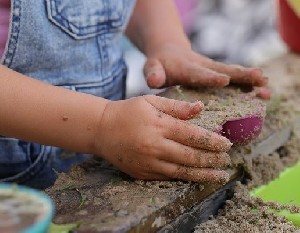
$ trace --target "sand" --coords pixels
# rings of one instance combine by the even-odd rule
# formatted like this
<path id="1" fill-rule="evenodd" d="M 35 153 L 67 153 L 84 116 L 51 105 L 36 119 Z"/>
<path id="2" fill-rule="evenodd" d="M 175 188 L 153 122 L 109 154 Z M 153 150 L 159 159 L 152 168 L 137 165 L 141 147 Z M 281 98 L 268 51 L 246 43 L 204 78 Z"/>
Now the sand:
<path id="1" fill-rule="evenodd" d="M 211 232 L 220 232 L 224 233 L 235 232 L 300 232 L 300 229 L 297 228 L 285 218 L 276 215 L 267 211 L 270 209 L 289 209 L 293 212 L 300 212 L 300 208 L 293 206 L 282 206 L 277 203 L 264 203 L 261 199 L 250 196 L 249 190 L 262 184 L 265 184 L 277 177 L 284 168 L 292 165 L 300 159 L 300 139 L 298 135 L 294 134 L 287 144 L 272 154 L 266 155 L 262 155 L 253 160 L 250 171 L 250 178 L 246 184 L 237 183 L 236 187 L 234 191 L 234 195 L 232 199 L 227 201 L 223 209 L 220 210 L 217 216 L 213 217 L 208 221 L 197 226 L 194 233 Z M 253 211 L 253 209 L 257 209 L 257 211 Z"/>
<path id="2" fill-rule="evenodd" d="M 140 181 L 134 182 L 127 178 L 115 181 L 111 180 L 109 184 L 100 189 L 100 183 L 105 181 L 106 177 L 96 174 L 98 180 L 92 179 L 85 180 L 83 175 L 90 169 L 101 169 L 100 164 L 99 167 L 75 168 L 70 173 L 72 177 L 61 174 L 55 186 L 47 191 L 56 199 L 60 217 L 56 218 L 57 223 L 77 221 L 82 216 L 89 215 L 89 218 L 97 217 L 100 207 L 103 214 L 97 227 L 103 229 L 110 226 L 110 221 L 116 217 L 118 221 L 125 219 L 129 212 L 134 210 L 138 207 L 148 214 L 152 211 L 164 205 L 160 200 L 171 200 L 173 195 L 189 187 L 188 183 L 168 182 L 148 182 Z M 267 211 L 270 207 L 282 208 L 275 203 L 268 204 L 249 196 L 249 192 L 252 188 L 265 183 L 275 178 L 285 167 L 290 166 L 300 159 L 300 152 L 299 127 L 289 141 L 277 150 L 270 154 L 264 154 L 252 159 L 247 159 L 247 155 L 238 158 L 233 164 L 237 166 L 243 165 L 247 172 L 247 182 L 242 184 L 238 183 L 233 196 L 220 211 L 218 215 L 205 223 L 198 225 L 195 230 L 196 233 L 201 232 L 297 232 L 296 228 L 284 218 L 273 215 Z M 204 90 L 201 97 L 201 91 L 196 94 L 194 90 L 187 90 L 177 87 L 176 91 L 168 92 L 162 95 L 170 98 L 193 101 L 202 100 L 205 106 L 204 111 L 191 122 L 207 129 L 215 131 L 228 119 L 265 112 L 260 110 L 264 103 L 239 89 Z M 298 102 L 283 96 L 273 98 L 267 105 L 266 114 L 269 119 L 267 127 L 275 130 L 287 126 L 294 115 L 293 108 Z M 81 210 L 64 218 L 64 211 L 69 212 L 72 205 Z M 131 196 L 124 195 L 123 187 L 132 188 Z M 138 204 L 146 201 L 151 204 L 146 206 Z M 121 199 L 126 206 L 117 206 Z M 158 192 L 162 199 L 154 199 Z M 59 206 L 64 202 L 68 201 L 69 205 Z M 257 208 L 257 212 L 252 212 L 253 208 Z M 288 92 L 290 97 L 295 95 Z M 232 97 L 238 94 L 239 98 Z M 139 215 L 145 214 L 139 211 Z M 263 131 L 261 136 L 265 136 Z M 132 201 L 133 196 L 136 201 Z"/>
<path id="3" fill-rule="evenodd" d="M 227 200 L 225 207 L 221 210 L 216 218 L 212 218 L 206 222 L 196 227 L 194 233 L 200 233 L 204 232 L 207 233 L 211 232 L 218 233 L 234 233 L 247 232 L 251 233 L 266 232 L 297 232 L 297 228 L 293 224 L 288 222 L 284 217 L 280 217 L 267 211 L 273 206 L 265 204 L 261 199 L 251 197 L 247 187 L 238 183 L 236 187 L 234 196 L 231 200 Z"/>
<path id="4" fill-rule="evenodd" d="M 201 101 L 204 105 L 204 109 L 197 116 L 190 120 L 190 122 L 211 131 L 218 132 L 222 131 L 222 125 L 226 122 L 233 119 L 238 119 L 242 118 L 246 116 L 258 116 L 264 118 L 265 116 L 265 103 L 259 99 L 254 97 L 252 92 L 242 91 L 242 89 L 234 87 L 221 88 L 203 88 L 193 89 L 181 87 L 177 86 L 177 87 L 167 89 L 167 90 L 159 95 L 161 96 L 173 99 L 182 100 L 190 102 Z"/>
<path id="5" fill-rule="evenodd" d="M 298 120 L 291 138 L 287 143 L 276 151 L 270 154 L 261 155 L 253 160 L 243 160 L 250 176 L 247 183 L 243 184 L 238 183 L 232 199 L 228 200 L 224 208 L 220 210 L 218 215 L 212 218 L 208 221 L 197 226 L 194 233 L 211 232 L 217 233 L 242 232 L 300 232 L 300 229 L 298 229 L 283 217 L 279 217 L 269 212 L 267 209 L 277 207 L 278 209 L 285 208 L 275 203 L 266 203 L 259 199 L 250 196 L 249 191 L 258 186 L 267 183 L 277 177 L 284 168 L 291 166 L 300 160 L 300 125 Z M 267 119 L 272 115 L 268 128 L 284 127 L 291 118 L 295 116 L 299 116 L 300 109 L 299 98 L 300 82 L 299 75 L 300 59 L 299 55 L 290 53 L 282 57 L 274 60 L 263 66 L 264 73 L 270 77 L 270 85 L 274 95 L 267 107 Z M 299 211 L 299 207 L 289 206 L 293 213 Z M 280 109 L 282 114 L 276 115 Z M 259 209 L 254 213 L 253 208 Z"/>

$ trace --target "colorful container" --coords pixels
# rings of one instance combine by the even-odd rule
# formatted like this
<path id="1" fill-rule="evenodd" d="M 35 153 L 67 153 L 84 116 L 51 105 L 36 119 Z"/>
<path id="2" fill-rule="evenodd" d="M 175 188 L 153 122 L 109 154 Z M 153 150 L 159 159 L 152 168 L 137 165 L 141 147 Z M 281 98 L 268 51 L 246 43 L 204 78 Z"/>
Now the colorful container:
<path id="1" fill-rule="evenodd" d="M 265 202 L 277 202 L 283 205 L 291 205 L 300 206 L 300 188 L 299 184 L 300 172 L 300 161 L 296 165 L 283 171 L 278 178 L 272 181 L 268 184 L 260 187 L 252 191 L 252 195 L 262 198 Z M 300 213 L 292 213 L 288 210 L 275 211 L 274 209 L 274 213 L 284 216 L 296 226 L 300 227 Z"/>
<path id="2" fill-rule="evenodd" d="M 278 0 L 278 29 L 282 38 L 289 48 L 294 51 L 300 53 L 300 1 L 298 0 Z"/>
<path id="3" fill-rule="evenodd" d="M 9 184 L 0 184 L 0 232 L 19 233 L 43 233 L 47 231 L 52 219 L 54 211 L 54 206 L 50 198 L 43 193 L 39 191 L 25 187 L 17 185 Z"/>

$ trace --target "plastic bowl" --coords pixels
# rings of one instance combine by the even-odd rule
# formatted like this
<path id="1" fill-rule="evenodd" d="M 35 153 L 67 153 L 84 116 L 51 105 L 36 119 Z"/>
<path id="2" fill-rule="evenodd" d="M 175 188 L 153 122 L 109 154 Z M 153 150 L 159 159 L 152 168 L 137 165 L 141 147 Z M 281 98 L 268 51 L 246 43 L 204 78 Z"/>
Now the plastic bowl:
<path id="1" fill-rule="evenodd" d="M 54 211 L 54 206 L 50 198 L 41 192 L 27 187 L 11 184 L 2 183 L 0 186 L 0 232 L 5 232 L 32 233 L 42 233 L 46 232 L 50 224 L 53 217 Z M 1 209 L 2 211 L 2 217 L 1 214 Z M 32 217 L 30 220 L 30 216 Z"/>
<path id="2" fill-rule="evenodd" d="M 267 202 L 277 202 L 283 205 L 291 205 L 300 206 L 300 190 L 299 186 L 300 168 L 300 162 L 292 167 L 288 168 L 281 173 L 278 178 L 270 182 L 266 185 L 261 186 L 251 192 L 252 195 L 260 198 Z M 300 213 L 292 213 L 288 210 L 276 211 L 275 210 L 271 211 L 278 215 L 284 216 L 296 226 L 300 227 Z"/>

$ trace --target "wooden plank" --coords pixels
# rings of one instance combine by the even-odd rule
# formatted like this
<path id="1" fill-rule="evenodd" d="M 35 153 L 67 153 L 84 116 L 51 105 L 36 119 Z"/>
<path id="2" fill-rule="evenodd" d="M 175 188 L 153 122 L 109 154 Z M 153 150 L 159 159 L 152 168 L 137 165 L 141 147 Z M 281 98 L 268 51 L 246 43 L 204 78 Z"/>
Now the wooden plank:
<path id="1" fill-rule="evenodd" d="M 126 176 L 103 161 L 95 161 L 78 167 L 67 175 L 63 175 L 59 178 L 58 183 L 46 192 L 57 202 L 57 213 L 55 219 L 55 223 L 75 223 L 82 222 L 78 232 L 155 232 L 163 227 L 164 230 L 177 228 L 178 227 L 190 228 L 202 221 L 206 220 L 209 214 L 215 213 L 220 206 L 225 202 L 228 189 L 232 186 L 235 180 L 241 180 L 243 177 L 243 171 L 238 169 L 227 170 L 230 172 L 230 180 L 227 186 L 215 185 L 207 185 L 177 181 L 167 182 L 153 182 L 135 181 Z M 282 129 L 272 130 L 264 128 L 263 137 L 249 145 L 234 148 L 230 153 L 232 157 L 241 158 L 243 153 L 248 153 L 252 157 L 271 152 L 283 145 L 289 137 L 292 129 L 291 125 Z M 200 221 L 191 221 L 196 218 Z"/>
<path id="2" fill-rule="evenodd" d="M 174 221 L 169 224 L 167 224 L 157 232 L 161 233 L 188 233 L 192 232 L 195 226 L 208 220 L 209 216 L 217 214 L 218 211 L 229 197 L 232 189 L 236 181 L 241 181 L 242 175 L 241 173 L 236 179 L 234 179 L 221 188 L 212 193 L 211 195 L 201 201 L 196 205 L 185 213 L 177 217 Z"/>

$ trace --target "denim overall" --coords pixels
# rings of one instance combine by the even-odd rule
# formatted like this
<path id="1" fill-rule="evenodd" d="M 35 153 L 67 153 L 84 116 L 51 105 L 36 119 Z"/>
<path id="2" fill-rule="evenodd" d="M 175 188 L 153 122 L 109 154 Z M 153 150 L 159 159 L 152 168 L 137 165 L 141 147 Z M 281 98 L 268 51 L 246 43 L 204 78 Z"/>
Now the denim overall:
<path id="1" fill-rule="evenodd" d="M 87 93 L 113 100 L 123 99 L 125 95 L 126 66 L 123 60 L 121 46 L 122 34 L 128 22 L 135 4 L 135 0 L 12 0 L 10 33 L 6 49 L 2 58 L 2 64 L 18 72 L 52 85 L 61 86 L 71 90 Z M 56 172 L 63 172 L 68 170 L 72 164 L 79 163 L 89 155 L 69 152 L 59 148 L 0 136 L 0 182 L 14 182 L 31 186 L 31 187 L 44 189 L 54 183 L 56 176 Z"/>

